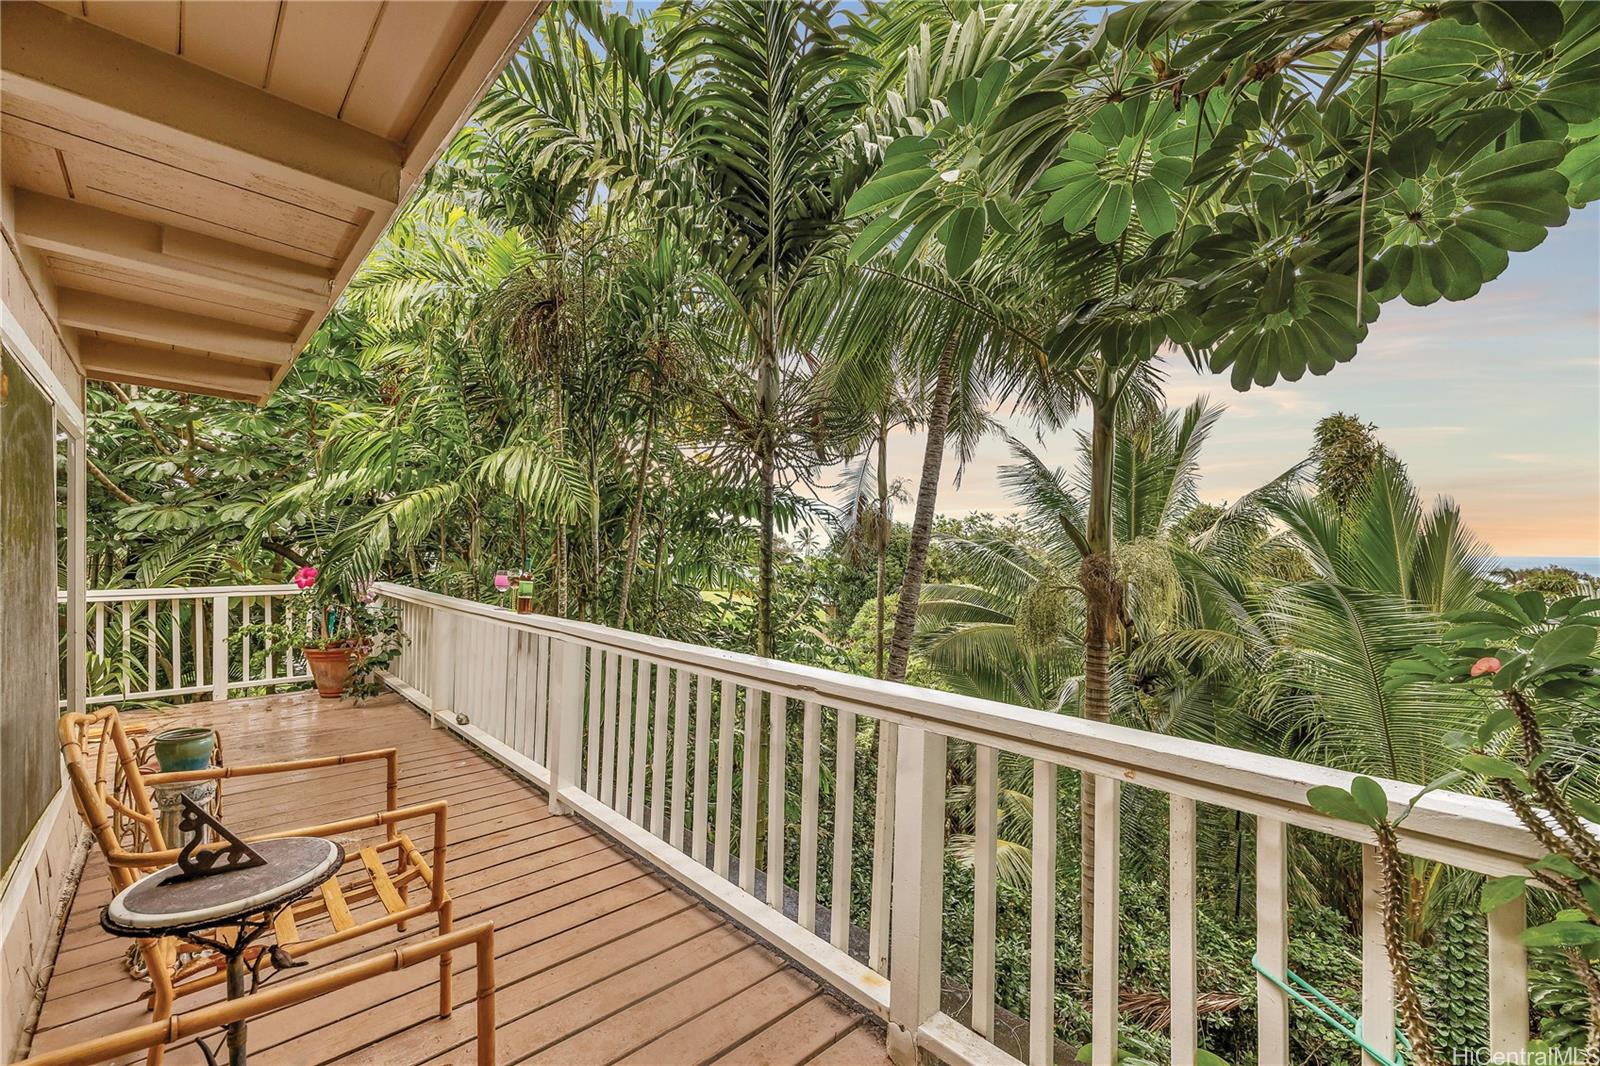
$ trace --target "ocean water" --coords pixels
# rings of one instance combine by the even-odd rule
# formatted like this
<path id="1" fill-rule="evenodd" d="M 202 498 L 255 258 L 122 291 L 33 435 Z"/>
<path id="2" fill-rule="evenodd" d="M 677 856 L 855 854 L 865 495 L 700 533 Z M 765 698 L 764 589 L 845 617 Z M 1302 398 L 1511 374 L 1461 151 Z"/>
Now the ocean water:
<path id="1" fill-rule="evenodd" d="M 1523 569 L 1556 566 L 1591 575 L 1600 576 L 1600 556 L 1508 556 L 1500 558 L 1499 565 L 1504 568 Z"/>

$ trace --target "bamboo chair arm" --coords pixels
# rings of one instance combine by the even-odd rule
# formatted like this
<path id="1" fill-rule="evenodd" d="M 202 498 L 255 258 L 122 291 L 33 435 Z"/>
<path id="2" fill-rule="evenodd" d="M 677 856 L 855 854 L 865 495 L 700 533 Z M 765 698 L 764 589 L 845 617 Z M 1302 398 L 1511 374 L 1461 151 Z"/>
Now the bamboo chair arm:
<path id="1" fill-rule="evenodd" d="M 26 1066 L 67 1066 L 112 1060 L 160 1045 L 173 1043 L 204 1034 L 220 1026 L 304 1002 L 312 998 L 470 946 L 476 950 L 477 1063 L 490 1066 L 495 1062 L 495 995 L 493 923 L 485 920 L 419 943 L 403 945 L 374 956 L 288 982 L 268 986 L 239 999 L 222 1002 L 27 1059 Z"/>
<path id="2" fill-rule="evenodd" d="M 436 800 L 405 808 L 384 810 L 373 814 L 307 827 L 299 827 L 243 837 L 246 843 L 297 836 L 330 837 L 380 827 L 392 828 L 402 822 L 431 816 L 434 821 L 435 838 L 434 852 L 442 867 L 448 804 L 446 800 Z M 152 868 L 176 863 L 180 849 L 173 848 L 157 852 L 130 852 L 119 849 L 108 857 L 109 864 L 116 867 Z M 217 850 L 225 846 L 219 843 L 202 846 L 199 851 Z"/>
<path id="3" fill-rule="evenodd" d="M 143 774 L 145 784 L 167 784 L 219 780 L 240 777 L 252 777 L 347 765 L 364 762 L 383 761 L 387 763 L 386 790 L 386 810 L 397 809 L 399 766 L 398 748 L 387 748 L 360 752 L 271 763 L 209 767 L 198 770 Z"/>

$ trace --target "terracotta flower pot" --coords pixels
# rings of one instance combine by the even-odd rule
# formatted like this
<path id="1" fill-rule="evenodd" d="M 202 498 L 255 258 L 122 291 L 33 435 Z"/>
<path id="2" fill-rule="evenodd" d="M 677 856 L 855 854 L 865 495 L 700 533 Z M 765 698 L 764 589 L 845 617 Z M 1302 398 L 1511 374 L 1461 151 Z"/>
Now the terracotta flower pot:
<path id="1" fill-rule="evenodd" d="M 351 670 L 351 648 L 342 646 L 322 649 L 305 648 L 303 653 L 310 667 L 319 695 L 323 698 L 337 698 L 342 695 L 348 683 Z"/>

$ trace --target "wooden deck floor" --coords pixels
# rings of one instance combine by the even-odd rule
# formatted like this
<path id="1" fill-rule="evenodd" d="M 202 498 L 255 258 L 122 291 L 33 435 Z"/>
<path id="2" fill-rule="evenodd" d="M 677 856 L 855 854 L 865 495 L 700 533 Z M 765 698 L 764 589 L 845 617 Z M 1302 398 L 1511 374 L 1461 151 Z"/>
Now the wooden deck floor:
<path id="1" fill-rule="evenodd" d="M 398 697 L 385 697 L 361 707 L 298 694 L 193 706 L 167 715 L 175 724 L 208 723 L 221 730 L 227 761 L 238 765 L 397 745 L 401 751 L 401 803 L 449 799 L 449 885 L 458 925 L 487 917 L 495 922 L 500 1061 L 581 1064 L 623 1062 L 664 1066 L 693 1063 L 887 1064 L 882 1030 L 723 919 L 575 819 L 549 815 L 545 795 L 428 721 Z M 463 1009 L 474 988 L 470 950 L 456 954 L 457 1013 L 448 1021 L 434 1018 L 436 968 L 429 964 L 394 973 L 256 1020 L 249 1025 L 252 1064 L 472 1062 L 473 1010 Z M 138 999 L 145 985 L 129 976 L 121 961 L 125 945 L 101 932 L 96 920 L 110 893 L 104 862 L 93 852 L 72 908 L 33 1045 L 35 1052 L 52 1049 L 148 1020 Z M 233 828 L 255 832 L 369 813 L 382 806 L 382 770 L 373 767 L 229 782 L 224 818 Z M 392 930 L 313 955 L 311 965 L 324 967 L 433 930 L 430 917 L 403 934 Z M 203 1062 L 191 1044 L 168 1055 L 173 1063 Z M 431 832 L 418 824 L 412 837 L 425 852 Z M 205 1001 L 205 992 L 180 1003 L 180 1011 Z"/>

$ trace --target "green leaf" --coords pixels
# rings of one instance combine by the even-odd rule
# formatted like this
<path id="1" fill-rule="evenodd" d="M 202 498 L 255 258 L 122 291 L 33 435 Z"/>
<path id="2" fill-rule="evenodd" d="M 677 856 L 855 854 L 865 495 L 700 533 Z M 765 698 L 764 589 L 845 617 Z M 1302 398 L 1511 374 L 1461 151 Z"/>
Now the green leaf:
<path id="1" fill-rule="evenodd" d="M 1563 149 L 1559 142 L 1543 140 L 1525 142 L 1494 153 L 1470 165 L 1460 173 L 1459 184 L 1466 189 L 1485 188 L 1506 179 L 1527 174 L 1552 171 L 1562 159 Z"/>
<path id="2" fill-rule="evenodd" d="M 908 195 L 933 177 L 935 173 L 932 168 L 925 167 L 894 173 L 881 179 L 870 180 L 860 188 L 849 199 L 845 208 L 845 217 L 855 217 Z"/>
<path id="3" fill-rule="evenodd" d="M 1596 630 L 1585 625 L 1566 625 L 1545 634 L 1538 639 L 1529 653 L 1530 675 L 1577 664 L 1587 661 L 1594 651 L 1596 642 Z"/>
<path id="4" fill-rule="evenodd" d="M 1547 604 L 1543 594 L 1534 589 L 1528 589 L 1516 594 L 1516 598 L 1524 613 L 1529 620 L 1535 623 L 1544 621 L 1547 613 Z"/>
<path id="5" fill-rule="evenodd" d="M 1536 52 L 1552 47 L 1560 37 L 1564 23 L 1561 7 L 1552 0 L 1481 0 L 1471 5 L 1480 25 L 1496 45 L 1517 52 Z"/>
<path id="6" fill-rule="evenodd" d="M 1461 763 L 1464 768 L 1490 779 L 1505 779 L 1524 790 L 1528 787 L 1527 779 L 1522 770 L 1507 760 L 1496 757 L 1475 753 L 1469 753 L 1461 757 Z"/>
<path id="7" fill-rule="evenodd" d="M 1390 166 L 1397 173 L 1406 178 L 1419 178 L 1425 173 L 1434 153 L 1436 141 L 1435 134 L 1431 128 L 1423 126 L 1401 134 L 1391 142 L 1388 155 Z"/>
<path id="8" fill-rule="evenodd" d="M 1552 947 L 1577 947 L 1600 944 L 1600 927 L 1587 922 L 1571 921 L 1555 921 L 1529 928 L 1521 935 L 1521 941 L 1525 946 L 1537 948 Z"/>
<path id="9" fill-rule="evenodd" d="M 1109 188 L 1096 177 L 1091 177 L 1056 191 L 1047 201 L 1041 211 L 1040 222 L 1047 225 L 1059 220 L 1067 233 L 1074 233 L 1082 229 L 1095 214 L 1104 199 Z"/>
<path id="10" fill-rule="evenodd" d="M 1485 881 L 1479 903 L 1479 913 L 1489 913 L 1508 903 L 1525 895 L 1527 878 L 1523 876 L 1506 876 Z"/>
<path id="11" fill-rule="evenodd" d="M 982 207 L 970 206 L 959 209 L 952 217 L 945 247 L 946 268 L 951 277 L 961 278 L 976 261 L 981 253 L 985 227 Z"/>
<path id="12" fill-rule="evenodd" d="M 985 71 L 979 82 L 973 113 L 974 122 L 981 123 L 986 119 L 990 110 L 996 101 L 1011 71 L 1010 63 L 1003 59 L 996 59 Z"/>
<path id="13" fill-rule="evenodd" d="M 1344 821 L 1375 827 L 1377 823 L 1349 792 L 1334 786 L 1316 786 L 1307 791 L 1307 800 L 1313 809 L 1329 817 Z"/>
<path id="14" fill-rule="evenodd" d="M 1167 187 L 1153 176 L 1136 182 L 1133 187 L 1133 195 L 1141 226 L 1152 237 L 1172 232 L 1176 227 L 1176 209 Z"/>
<path id="15" fill-rule="evenodd" d="M 894 240 L 909 224 L 907 220 L 892 212 L 885 212 L 870 222 L 857 237 L 848 250 L 847 255 L 852 262 L 860 263 L 870 258 Z"/>
<path id="16" fill-rule="evenodd" d="M 1386 821 L 1388 816 L 1388 799 L 1382 787 L 1374 780 L 1368 777 L 1360 776 L 1352 781 L 1350 793 L 1354 801 L 1370 818 L 1374 824 Z"/>
<path id="17" fill-rule="evenodd" d="M 1116 146 L 1126 134 L 1121 110 L 1118 105 L 1109 103 L 1101 106 L 1095 113 L 1090 122 L 1089 130 L 1096 140 L 1108 147 Z"/>
<path id="18" fill-rule="evenodd" d="M 1550 872 L 1574 881 L 1583 879 L 1587 874 L 1575 863 L 1564 856 L 1553 854 L 1544 856 L 1532 864 L 1530 869 L 1539 872 Z"/>
<path id="19" fill-rule="evenodd" d="M 1097 240 L 1102 244 L 1111 244 L 1118 240 L 1126 229 L 1131 216 L 1132 200 L 1132 191 L 1129 185 L 1117 183 L 1110 186 L 1105 201 L 1096 217 L 1095 234 Z"/>

